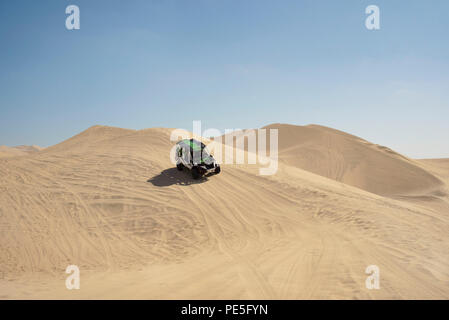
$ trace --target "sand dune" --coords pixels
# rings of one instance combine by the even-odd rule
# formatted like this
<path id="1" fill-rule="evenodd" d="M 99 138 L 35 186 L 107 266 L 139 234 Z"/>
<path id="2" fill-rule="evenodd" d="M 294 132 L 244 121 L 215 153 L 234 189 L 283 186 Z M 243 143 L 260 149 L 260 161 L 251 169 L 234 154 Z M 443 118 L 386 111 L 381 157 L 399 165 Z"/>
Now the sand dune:
<path id="1" fill-rule="evenodd" d="M 92 298 L 215 299 L 222 298 L 301 299 L 404 298 L 449 298 L 449 233 L 448 160 L 430 161 L 409 159 L 391 150 L 339 131 L 319 126 L 294 126 L 274 124 L 267 128 L 279 128 L 280 164 L 276 176 L 260 176 L 256 165 L 224 165 L 221 174 L 193 182 L 187 172 L 178 172 L 169 161 L 169 151 L 174 143 L 169 140 L 171 130 L 162 128 L 135 130 L 95 126 L 59 144 L 25 156 L 0 159 L 0 298 Z M 69 291 L 65 287 L 65 267 L 74 263 L 81 268 L 81 289 Z M 365 267 L 378 264 L 381 272 L 380 290 L 368 290 L 365 286 Z"/>
<path id="2" fill-rule="evenodd" d="M 22 145 L 21 146 L 11 147 L 4 146 L 0 146 L 0 158 L 5 157 L 10 157 L 21 156 L 40 151 L 45 149 L 35 145 L 30 146 Z"/>
<path id="3" fill-rule="evenodd" d="M 279 133 L 279 158 L 283 163 L 309 171 L 377 194 L 391 196 L 409 194 L 419 194 L 433 191 L 442 187 L 442 181 L 434 175 L 423 169 L 415 161 L 397 153 L 389 148 L 371 143 L 358 137 L 334 129 L 316 125 L 298 126 L 283 124 L 273 124 L 263 128 L 268 129 L 277 129 Z M 237 138 L 245 135 L 246 131 L 244 130 L 236 134 Z"/>

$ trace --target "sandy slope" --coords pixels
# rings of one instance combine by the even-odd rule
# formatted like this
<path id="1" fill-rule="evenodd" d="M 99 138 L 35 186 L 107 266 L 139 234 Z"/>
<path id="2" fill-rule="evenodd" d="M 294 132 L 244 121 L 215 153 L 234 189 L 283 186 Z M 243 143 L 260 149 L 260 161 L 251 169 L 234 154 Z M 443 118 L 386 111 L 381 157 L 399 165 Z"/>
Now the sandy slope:
<path id="1" fill-rule="evenodd" d="M 449 200 L 448 196 L 449 166 L 447 160 L 429 161 L 408 159 L 384 147 L 377 146 L 356 137 L 326 127 L 273 125 L 280 130 L 280 166 L 275 176 L 260 176 L 255 165 L 225 165 L 221 174 L 193 182 L 187 172 L 177 172 L 167 158 L 172 144 L 169 139 L 171 130 L 159 128 L 139 131 L 96 126 L 60 144 L 23 157 L 0 159 L 0 298 L 278 298 L 282 299 L 317 298 L 449 298 L 449 233 Z M 74 263 L 81 268 L 81 289 L 69 291 L 65 287 L 65 267 Z M 379 265 L 381 275 L 381 290 L 366 290 L 364 269 L 371 264 Z"/>

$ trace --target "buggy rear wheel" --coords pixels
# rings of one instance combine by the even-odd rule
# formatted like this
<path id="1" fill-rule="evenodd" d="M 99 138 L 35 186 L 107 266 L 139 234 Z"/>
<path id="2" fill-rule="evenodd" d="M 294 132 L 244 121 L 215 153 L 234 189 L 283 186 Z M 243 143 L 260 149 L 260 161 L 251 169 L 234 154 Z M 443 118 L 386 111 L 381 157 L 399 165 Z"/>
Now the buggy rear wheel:
<path id="1" fill-rule="evenodd" d="M 198 168 L 199 167 L 193 167 L 191 171 L 193 179 L 197 180 L 197 178 L 198 180 L 200 176 L 200 172 Z"/>

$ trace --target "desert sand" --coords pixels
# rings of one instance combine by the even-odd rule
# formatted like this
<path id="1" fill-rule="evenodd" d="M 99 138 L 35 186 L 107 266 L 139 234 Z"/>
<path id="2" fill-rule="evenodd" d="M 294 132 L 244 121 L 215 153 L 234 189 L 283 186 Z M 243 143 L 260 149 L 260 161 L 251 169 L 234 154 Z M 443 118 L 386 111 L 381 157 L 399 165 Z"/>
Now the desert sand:
<path id="1" fill-rule="evenodd" d="M 223 165 L 221 174 L 194 181 L 187 172 L 178 172 L 169 159 L 171 129 L 159 128 L 132 130 L 101 126 L 95 126 L 57 145 L 33 152 L 1 148 L 0 169 L 0 299 L 82 299 L 339 299 L 449 299 L 449 159 L 421 160 L 410 159 L 390 149 L 337 130 L 317 125 L 301 126 L 274 124 L 267 127 L 279 129 L 279 167 L 275 176 L 258 175 L 258 165 Z M 79 266 L 81 273 L 81 289 L 69 290 L 65 288 L 66 267 L 72 264 Z M 365 268 L 376 264 L 380 270 L 380 290 L 367 290 Z"/>

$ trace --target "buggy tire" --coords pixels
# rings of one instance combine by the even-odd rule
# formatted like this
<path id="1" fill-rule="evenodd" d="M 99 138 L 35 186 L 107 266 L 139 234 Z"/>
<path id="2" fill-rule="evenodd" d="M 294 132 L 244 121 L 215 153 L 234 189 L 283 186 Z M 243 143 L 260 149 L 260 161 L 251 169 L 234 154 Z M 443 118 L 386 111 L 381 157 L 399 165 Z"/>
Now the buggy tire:
<path id="1" fill-rule="evenodd" d="M 182 171 L 184 167 L 185 166 L 181 163 L 180 163 L 176 165 L 178 171 Z"/>
<path id="2" fill-rule="evenodd" d="M 218 167 L 216 167 L 214 172 L 216 173 L 214 174 L 219 174 L 221 171 L 221 169 L 219 165 Z"/>
<path id="3" fill-rule="evenodd" d="M 191 171 L 192 176 L 194 180 L 196 180 L 200 178 L 200 173 L 198 168 L 197 167 L 193 167 Z"/>

